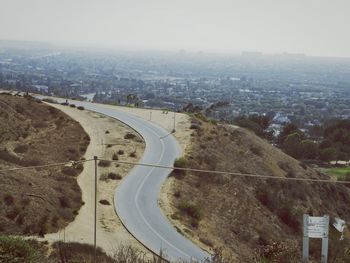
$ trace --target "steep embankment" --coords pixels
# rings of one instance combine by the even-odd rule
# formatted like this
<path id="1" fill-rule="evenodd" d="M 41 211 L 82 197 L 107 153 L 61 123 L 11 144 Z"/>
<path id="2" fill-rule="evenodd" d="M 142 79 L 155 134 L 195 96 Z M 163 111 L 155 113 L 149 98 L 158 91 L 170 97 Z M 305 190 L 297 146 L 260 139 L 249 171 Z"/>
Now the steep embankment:
<path id="1" fill-rule="evenodd" d="M 0 93 L 0 169 L 7 169 L 17 167 L 26 167 L 44 164 L 79 160 L 86 150 L 90 138 L 79 124 L 60 111 L 37 101 L 31 97 L 22 98 Z M 68 166 L 60 166 L 41 169 L 30 169 L 4 172 L 0 173 L 0 232 L 15 234 L 43 234 L 56 231 L 66 225 L 73 220 L 82 204 L 81 197 L 81 192 L 75 177 L 83 170 L 82 164 L 74 167 Z"/>
<path id="2" fill-rule="evenodd" d="M 302 219 L 303 213 L 318 215 L 328 214 L 332 217 L 339 216 L 347 221 L 350 217 L 350 208 L 347 204 L 350 200 L 350 192 L 348 188 L 342 185 L 283 180 L 279 179 L 260 179 L 249 177 L 198 172 L 187 172 L 175 171 L 168 181 L 165 189 L 170 189 L 167 197 L 172 207 L 164 211 L 182 233 L 208 249 L 215 247 L 223 247 L 225 253 L 234 254 L 232 261 L 241 262 L 253 262 L 254 257 L 269 257 L 277 262 L 299 262 Z M 191 127 L 193 130 L 191 147 L 187 152 L 185 159 L 175 164 L 195 168 L 253 174 L 257 174 L 289 178 L 298 178 L 329 179 L 326 175 L 321 174 L 290 157 L 248 131 L 230 126 L 212 124 L 202 121 L 194 120 Z M 330 243 L 330 256 L 335 257 L 335 242 Z M 319 247 L 314 248 L 317 244 L 311 242 L 311 252 L 319 253 Z"/>

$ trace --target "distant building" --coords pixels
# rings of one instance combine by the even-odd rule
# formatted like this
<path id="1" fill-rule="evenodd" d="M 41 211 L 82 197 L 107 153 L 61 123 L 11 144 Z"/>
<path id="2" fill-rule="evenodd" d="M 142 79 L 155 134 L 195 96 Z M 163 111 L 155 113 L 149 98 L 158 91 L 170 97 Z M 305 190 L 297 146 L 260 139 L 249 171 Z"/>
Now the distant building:
<path id="1" fill-rule="evenodd" d="M 34 88 L 38 91 L 42 93 L 48 93 L 48 86 L 42 85 L 33 85 Z"/>

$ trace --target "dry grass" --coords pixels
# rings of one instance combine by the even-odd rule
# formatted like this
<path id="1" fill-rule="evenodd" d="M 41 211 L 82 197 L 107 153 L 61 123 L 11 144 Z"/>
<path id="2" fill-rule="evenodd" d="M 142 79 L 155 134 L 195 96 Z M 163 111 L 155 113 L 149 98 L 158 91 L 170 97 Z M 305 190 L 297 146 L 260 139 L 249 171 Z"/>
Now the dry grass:
<path id="1" fill-rule="evenodd" d="M 4 168 L 39 165 L 45 163 L 61 162 L 80 159 L 84 153 L 90 139 L 79 124 L 58 110 L 42 103 L 38 103 L 30 98 L 22 98 L 6 95 L 0 95 L 0 166 Z M 0 232 L 15 234 L 43 234 L 57 230 L 73 220 L 81 205 L 81 192 L 75 178 L 82 169 L 81 165 L 76 167 L 56 167 L 48 169 L 35 169 L 1 174 L 0 179 L 1 198 L 0 205 Z"/>
<path id="2" fill-rule="evenodd" d="M 172 220 L 187 236 L 206 247 L 224 247 L 224 253 L 234 253 L 238 258 L 238 262 L 252 262 L 255 249 L 260 246 L 268 246 L 275 241 L 295 244 L 300 249 L 301 223 L 303 213 L 318 215 L 328 214 L 332 216 L 339 216 L 346 220 L 350 220 L 350 208 L 346 204 L 350 202 L 350 191 L 345 186 L 313 183 L 258 179 L 208 173 L 187 173 L 177 176 L 181 170 L 175 170 L 172 190 L 168 195 L 173 208 Z M 253 134 L 243 129 L 237 129 L 229 126 L 217 125 L 202 121 L 196 120 L 196 124 L 199 128 L 194 130 L 191 147 L 187 150 L 186 159 L 175 162 L 175 166 L 215 170 L 289 177 L 329 178 L 307 167 L 302 167 L 298 161 L 288 156 Z M 211 242 L 204 242 L 203 237 L 207 237 Z"/>

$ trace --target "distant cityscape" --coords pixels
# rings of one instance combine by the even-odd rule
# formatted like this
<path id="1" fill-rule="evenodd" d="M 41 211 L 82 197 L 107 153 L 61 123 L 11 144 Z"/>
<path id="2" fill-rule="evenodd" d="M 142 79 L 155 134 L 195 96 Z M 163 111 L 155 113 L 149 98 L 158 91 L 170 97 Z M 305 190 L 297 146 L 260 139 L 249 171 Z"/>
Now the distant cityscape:
<path id="1" fill-rule="evenodd" d="M 231 123 L 236 117 L 256 114 L 269 116 L 272 120 L 271 127 L 278 134 L 283 124 L 291 122 L 296 124 L 305 131 L 314 126 L 319 125 L 332 118 L 350 119 L 350 59 L 343 59 L 310 57 L 299 54 L 268 55 L 245 52 L 239 55 L 206 54 L 202 52 L 190 53 L 182 50 L 177 52 L 125 52 L 93 50 L 78 50 L 48 46 L 10 47 L 0 41 L 0 88 L 37 92 L 57 96 L 121 105 L 182 111 L 190 106 L 212 118 Z"/>

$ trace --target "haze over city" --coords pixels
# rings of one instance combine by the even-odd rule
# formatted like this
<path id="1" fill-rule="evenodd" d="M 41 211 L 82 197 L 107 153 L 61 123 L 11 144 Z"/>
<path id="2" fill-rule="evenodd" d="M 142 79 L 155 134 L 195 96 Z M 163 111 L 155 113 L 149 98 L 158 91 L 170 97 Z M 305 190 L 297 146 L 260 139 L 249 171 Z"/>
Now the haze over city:
<path id="1" fill-rule="evenodd" d="M 267 53 L 301 53 L 318 56 L 350 57 L 350 34 L 348 26 L 350 22 L 348 11 L 350 7 L 350 2 L 346 0 L 311 0 L 307 1 L 301 0 L 290 1 L 284 0 L 227 0 L 213 1 L 207 0 L 177 1 L 161 0 L 139 1 L 113 1 L 109 0 L 103 1 L 79 0 L 73 1 L 35 0 L 31 1 L 11 0 L 0 0 L 1 7 L 0 14 L 0 39 L 42 41 L 56 44 L 138 50 L 142 49 L 165 50 L 176 50 L 183 49 L 193 51 L 239 53 L 243 51 L 257 51 Z"/>
<path id="2" fill-rule="evenodd" d="M 350 15 L 350 0 L 38 0 L 0 0 L 0 262 L 57 263 L 61 262 L 110 263 L 307 263 L 326 262 L 350 263 Z"/>

